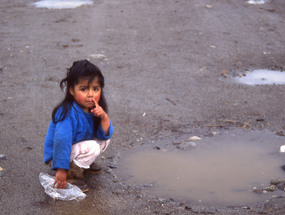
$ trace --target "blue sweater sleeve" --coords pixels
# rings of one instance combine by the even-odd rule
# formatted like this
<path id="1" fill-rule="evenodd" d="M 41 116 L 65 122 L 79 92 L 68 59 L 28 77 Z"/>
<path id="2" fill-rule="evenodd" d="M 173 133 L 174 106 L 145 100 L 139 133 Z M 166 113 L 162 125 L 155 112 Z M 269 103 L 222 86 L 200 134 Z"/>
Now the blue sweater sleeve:
<path id="1" fill-rule="evenodd" d="M 45 140 L 44 147 L 44 161 L 47 165 L 49 161 L 52 160 L 53 152 L 53 136 L 55 128 L 55 124 L 51 121 L 49 126 Z"/>
<path id="2" fill-rule="evenodd" d="M 95 134 L 96 137 L 100 140 L 106 140 L 110 139 L 113 133 L 113 127 L 111 121 L 110 122 L 110 126 L 106 136 L 104 129 L 103 131 L 103 129 L 102 128 L 100 124 Z"/>
<path id="3" fill-rule="evenodd" d="M 64 120 L 57 122 L 56 125 L 53 140 L 53 154 L 52 169 L 57 169 L 59 168 L 69 170 L 70 162 L 70 157 L 73 139 L 73 134 L 74 126 L 72 122 L 74 122 L 70 116 L 66 116 Z"/>

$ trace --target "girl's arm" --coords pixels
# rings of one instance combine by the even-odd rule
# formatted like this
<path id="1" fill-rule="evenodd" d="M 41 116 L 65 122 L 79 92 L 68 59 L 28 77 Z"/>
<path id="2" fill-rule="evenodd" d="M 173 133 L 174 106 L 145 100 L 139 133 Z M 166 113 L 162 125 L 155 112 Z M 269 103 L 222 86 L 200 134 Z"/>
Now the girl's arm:
<path id="1" fill-rule="evenodd" d="M 104 133 L 107 134 L 110 126 L 110 122 L 109 118 L 107 114 L 103 109 L 100 105 L 99 107 L 99 105 L 95 99 L 93 99 L 93 100 L 95 104 L 95 108 L 90 111 L 95 115 L 93 116 L 100 117 L 101 119 L 101 125 L 102 129 L 106 132 Z"/>

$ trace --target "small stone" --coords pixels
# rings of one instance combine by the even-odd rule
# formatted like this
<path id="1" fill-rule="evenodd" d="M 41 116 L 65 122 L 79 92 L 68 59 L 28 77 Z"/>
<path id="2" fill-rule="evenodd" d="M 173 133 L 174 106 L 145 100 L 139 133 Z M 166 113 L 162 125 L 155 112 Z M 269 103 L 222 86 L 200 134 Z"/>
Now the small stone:
<path id="1" fill-rule="evenodd" d="M 172 144 L 175 145 L 179 145 L 183 142 L 181 141 L 173 141 Z"/>
<path id="2" fill-rule="evenodd" d="M 272 185 L 265 187 L 263 190 L 270 192 L 271 192 L 275 191 L 276 187 L 276 185 Z"/>
<path id="3" fill-rule="evenodd" d="M 3 169 L 0 165 L 0 176 L 1 178 L 4 174 Z"/>
<path id="4" fill-rule="evenodd" d="M 201 140 L 201 138 L 197 136 L 191 136 L 193 137 L 189 137 L 188 140 L 191 141 L 196 141 Z"/>
<path id="5" fill-rule="evenodd" d="M 285 145 L 281 145 L 283 146 L 280 146 L 280 152 L 284 153 L 285 151 Z"/>
<path id="6" fill-rule="evenodd" d="M 280 183 L 276 185 L 279 189 L 285 191 L 285 183 Z"/>
<path id="7" fill-rule="evenodd" d="M 193 148 L 191 147 L 195 147 L 198 145 L 194 142 L 188 142 L 181 144 L 181 147 L 187 148 L 188 147 Z"/>
<path id="8" fill-rule="evenodd" d="M 272 185 L 276 185 L 280 183 L 285 183 L 285 179 L 277 178 L 279 179 L 275 179 L 271 180 L 270 184 Z"/>
<path id="9" fill-rule="evenodd" d="M 264 122 L 266 120 L 262 118 L 259 118 L 255 120 L 258 122 Z"/>
<path id="10" fill-rule="evenodd" d="M 285 133 L 282 131 L 278 132 L 275 133 L 280 136 L 285 136 Z"/>
<path id="11" fill-rule="evenodd" d="M 259 194 L 263 193 L 263 189 L 261 188 L 254 187 L 253 190 L 254 192 Z"/>
<path id="12" fill-rule="evenodd" d="M 6 156 L 4 154 L 0 154 L 0 160 L 6 160 Z"/>
<path id="13" fill-rule="evenodd" d="M 116 167 L 118 166 L 111 164 L 113 165 L 109 165 L 109 168 L 114 169 L 118 168 Z"/>
<path id="14" fill-rule="evenodd" d="M 151 184 L 145 184 L 142 186 L 147 187 L 153 187 L 153 185 Z"/>
<path id="15" fill-rule="evenodd" d="M 154 149 L 159 150 L 160 150 L 160 147 L 159 146 L 155 146 Z"/>
<path id="16" fill-rule="evenodd" d="M 193 209 L 189 206 L 185 206 L 185 210 L 189 211 Z"/>

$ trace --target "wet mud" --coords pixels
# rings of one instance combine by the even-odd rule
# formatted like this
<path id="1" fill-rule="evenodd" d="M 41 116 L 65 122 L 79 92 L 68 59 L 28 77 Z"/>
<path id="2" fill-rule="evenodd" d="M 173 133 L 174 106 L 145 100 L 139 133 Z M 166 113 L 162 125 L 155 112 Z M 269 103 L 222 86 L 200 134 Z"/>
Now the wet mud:
<path id="1" fill-rule="evenodd" d="M 170 144 L 165 140 L 155 144 L 145 144 L 130 151 L 121 154 L 118 160 L 118 165 L 120 168 L 115 170 L 117 176 L 124 180 L 128 184 L 145 187 L 146 191 L 152 194 L 158 194 L 182 200 L 185 199 L 196 203 L 203 202 L 212 205 L 247 205 L 268 200 L 274 196 L 285 197 L 284 189 L 278 190 L 273 189 L 271 193 L 265 191 L 263 195 L 256 195 L 255 188 L 269 186 L 272 179 L 277 179 L 283 176 L 284 172 L 280 167 L 284 160 L 284 154 L 280 153 L 280 146 L 282 146 L 284 139 L 267 131 L 260 132 L 254 131 L 231 130 L 211 137 L 196 138 L 190 137 L 179 143 L 175 142 Z"/>
<path id="2" fill-rule="evenodd" d="M 186 151 L 188 137 L 215 138 L 217 133 L 230 133 L 236 129 L 240 132 L 253 131 L 267 131 L 283 141 L 285 132 L 284 85 L 257 85 L 251 86 L 233 82 L 233 78 L 250 71 L 261 69 L 269 70 L 284 71 L 285 41 L 281 35 L 285 35 L 285 4 L 283 0 L 268 1 L 264 4 L 250 4 L 246 1 L 211 1 L 207 0 L 181 1 L 131 1 L 101 0 L 72 9 L 63 9 L 57 10 L 33 7 L 35 1 L 3 0 L 0 6 L 0 78 L 0 129 L 0 153 L 6 159 L 0 159 L 1 172 L 0 181 L 0 214 L 183 214 L 284 214 L 285 205 L 283 195 L 273 192 L 271 198 L 253 203 L 212 205 L 199 201 L 198 196 L 191 200 L 162 193 L 148 193 L 152 188 L 148 181 L 145 187 L 127 182 L 119 173 L 129 164 L 121 164 L 121 154 L 131 156 L 136 147 L 148 148 L 156 153 L 164 150 L 163 142 L 168 142 L 175 150 Z M 100 175 L 85 174 L 85 180 L 89 187 L 88 195 L 83 201 L 77 202 L 54 201 L 46 195 L 38 180 L 39 173 L 50 171 L 42 160 L 43 142 L 51 117 L 51 111 L 63 96 L 58 85 L 73 61 L 87 58 L 101 68 L 106 80 L 105 94 L 109 105 L 110 115 L 115 131 L 110 147 L 97 162 L 104 168 Z M 282 179 L 285 173 L 280 167 L 285 164 L 280 157 L 280 166 L 274 164 Z M 269 149 L 263 148 L 269 153 L 274 151 L 273 146 Z"/>

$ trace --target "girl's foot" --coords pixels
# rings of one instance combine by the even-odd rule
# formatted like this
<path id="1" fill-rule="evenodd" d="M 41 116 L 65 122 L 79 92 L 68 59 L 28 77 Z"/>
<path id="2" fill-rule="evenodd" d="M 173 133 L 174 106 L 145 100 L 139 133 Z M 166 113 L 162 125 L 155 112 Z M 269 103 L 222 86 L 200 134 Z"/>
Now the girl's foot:
<path id="1" fill-rule="evenodd" d="M 84 169 L 79 167 L 73 162 L 71 163 L 70 164 L 70 168 L 68 172 L 68 178 L 72 178 L 83 179 L 83 177 Z"/>
<path id="2" fill-rule="evenodd" d="M 88 185 L 83 181 L 82 180 L 78 180 L 72 185 L 75 185 L 80 188 L 83 193 L 85 193 L 89 191 Z"/>
<path id="3" fill-rule="evenodd" d="M 90 168 L 86 170 L 89 172 L 94 173 L 100 173 L 102 169 L 100 166 L 93 162 L 90 166 Z"/>
<path id="4" fill-rule="evenodd" d="M 68 179 L 67 182 L 71 184 L 76 186 L 84 193 L 89 191 L 88 185 L 82 180 L 72 179 Z"/>

